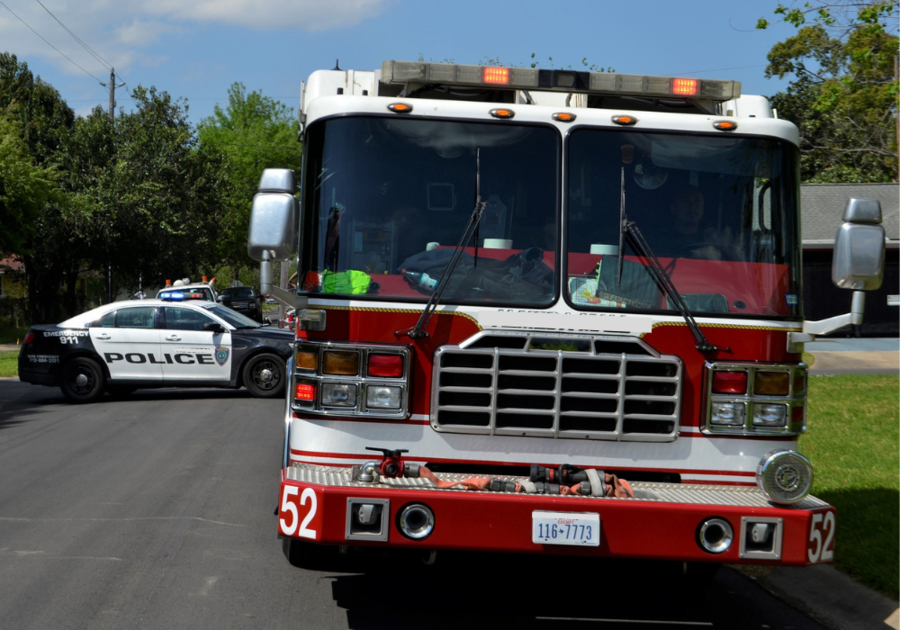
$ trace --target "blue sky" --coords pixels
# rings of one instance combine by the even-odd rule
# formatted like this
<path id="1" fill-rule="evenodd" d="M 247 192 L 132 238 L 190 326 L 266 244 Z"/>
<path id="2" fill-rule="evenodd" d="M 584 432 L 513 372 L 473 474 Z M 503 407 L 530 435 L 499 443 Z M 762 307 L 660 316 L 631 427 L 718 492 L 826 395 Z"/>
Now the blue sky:
<path id="1" fill-rule="evenodd" d="M 527 65 L 533 54 L 542 67 L 581 67 L 582 59 L 624 73 L 741 80 L 743 93 L 770 95 L 786 87 L 786 81 L 765 78 L 766 53 L 795 30 L 779 23 L 762 32 L 754 28 L 759 17 L 771 19 L 778 0 L 568 0 L 495 0 L 177 0 L 0 0 L 0 51 L 11 52 L 56 89 L 77 113 L 85 115 L 96 105 L 107 107 L 108 92 L 97 81 L 109 81 L 109 64 L 127 85 L 116 92 L 119 107 L 130 108 L 129 90 L 142 83 L 187 100 L 192 123 L 210 115 L 216 103 L 225 104 L 229 86 L 235 82 L 279 100 L 296 110 L 301 82 L 315 69 L 332 68 L 338 58 L 342 69 L 375 70 L 385 59 L 449 61 L 472 64 L 495 58 L 508 65 Z M 64 29 L 72 32 L 103 60 L 96 59 Z"/>

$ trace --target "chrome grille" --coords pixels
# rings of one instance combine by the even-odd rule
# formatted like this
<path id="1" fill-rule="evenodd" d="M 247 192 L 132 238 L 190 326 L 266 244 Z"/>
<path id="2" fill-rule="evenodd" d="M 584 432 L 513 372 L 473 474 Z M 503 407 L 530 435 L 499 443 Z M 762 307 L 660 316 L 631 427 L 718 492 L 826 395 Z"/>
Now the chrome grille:
<path id="1" fill-rule="evenodd" d="M 442 346 L 436 350 L 432 385 L 431 422 L 435 430 L 454 433 L 635 441 L 673 441 L 678 433 L 683 365 L 678 357 L 661 355 L 638 338 L 569 336 L 563 335 L 481 333 L 459 346 Z"/>

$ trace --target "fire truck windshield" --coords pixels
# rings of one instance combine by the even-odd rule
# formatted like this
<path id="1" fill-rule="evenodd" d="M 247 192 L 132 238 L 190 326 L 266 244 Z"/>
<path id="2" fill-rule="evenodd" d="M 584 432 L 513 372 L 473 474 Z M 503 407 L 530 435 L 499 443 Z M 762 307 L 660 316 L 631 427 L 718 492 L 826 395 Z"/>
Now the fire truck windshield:
<path id="1" fill-rule="evenodd" d="M 480 150 L 480 194 L 486 204 L 478 229 L 452 273 L 442 296 L 442 303 L 547 306 L 559 296 L 556 272 L 559 235 L 560 136 L 552 126 L 425 120 L 393 116 L 336 118 L 311 124 L 307 137 L 303 208 L 301 292 L 347 295 L 360 298 L 425 301 L 430 296 L 472 214 L 475 202 L 476 151 Z"/>
<path id="2" fill-rule="evenodd" d="M 649 262 L 626 246 L 620 251 L 620 208 L 624 202 L 627 219 L 636 224 L 691 312 L 776 317 L 799 317 L 799 243 L 797 213 L 799 184 L 796 177 L 797 149 L 786 143 L 766 138 L 686 135 L 581 128 L 573 131 L 568 142 L 566 297 L 576 309 L 619 309 L 654 311 L 674 308 L 649 271 Z"/>

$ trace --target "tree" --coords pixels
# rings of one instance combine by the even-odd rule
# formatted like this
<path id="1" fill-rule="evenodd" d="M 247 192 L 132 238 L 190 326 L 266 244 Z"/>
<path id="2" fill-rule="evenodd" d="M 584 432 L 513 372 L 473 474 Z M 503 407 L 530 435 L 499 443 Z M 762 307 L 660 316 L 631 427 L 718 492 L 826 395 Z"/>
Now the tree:
<path id="1" fill-rule="evenodd" d="M 228 186 L 220 224 L 219 251 L 221 262 L 228 266 L 231 279 L 238 279 L 250 262 L 246 252 L 250 212 L 253 196 L 257 191 L 259 180 L 264 168 L 292 168 L 299 175 L 301 163 L 301 145 L 297 143 L 298 124 L 288 107 L 282 103 L 255 91 L 248 94 L 243 83 L 234 83 L 229 89 L 226 109 L 216 105 L 213 115 L 202 120 L 198 126 L 199 144 L 205 151 L 222 154 Z"/>
<path id="2" fill-rule="evenodd" d="M 897 24 L 897 4 L 891 0 L 849 1 L 831 2 L 819 1 L 802 5 L 779 5 L 775 12 L 779 19 L 797 28 L 796 34 L 773 47 L 768 56 L 767 77 L 793 75 L 794 79 L 785 91 L 771 98 L 780 116 L 798 124 L 801 136 L 801 178 L 808 182 L 879 182 L 896 181 L 898 172 L 897 131 L 897 107 L 898 87 L 895 66 L 898 49 Z M 770 22 L 761 18 L 757 28 L 766 29 Z"/>
<path id="3" fill-rule="evenodd" d="M 95 203 L 103 209 L 94 223 L 92 239 L 95 243 L 92 268 L 113 267 L 117 284 L 136 290 L 139 277 L 147 284 L 161 284 L 165 279 L 211 273 L 217 262 L 217 244 L 221 237 L 221 213 L 227 181 L 223 177 L 224 163 L 219 154 L 211 153 L 198 145 L 196 135 L 187 118 L 187 110 L 184 104 L 153 88 L 138 86 L 132 93 L 136 108 L 130 113 L 120 113 L 115 122 L 113 153 L 107 167 L 99 169 L 96 182 L 89 191 Z"/>
<path id="4" fill-rule="evenodd" d="M 57 196 L 56 173 L 52 168 L 37 166 L 29 153 L 16 123 L 0 111 L 0 226 L 0 254 L 24 254 L 27 250 L 26 244 L 32 241 L 36 221 L 46 204 Z"/>

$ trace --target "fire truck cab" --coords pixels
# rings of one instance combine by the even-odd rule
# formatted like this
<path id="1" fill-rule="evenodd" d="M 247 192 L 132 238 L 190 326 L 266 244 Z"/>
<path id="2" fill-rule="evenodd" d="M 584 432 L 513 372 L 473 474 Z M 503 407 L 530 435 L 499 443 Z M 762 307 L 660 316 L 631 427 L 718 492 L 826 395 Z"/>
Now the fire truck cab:
<path id="1" fill-rule="evenodd" d="M 289 559 L 298 564 L 327 548 L 362 546 L 647 558 L 703 563 L 816 564 L 834 558 L 835 510 L 810 494 L 814 467 L 796 445 L 807 424 L 807 367 L 800 358 L 805 340 L 862 319 L 864 290 L 880 286 L 884 236 L 877 200 L 849 199 L 836 245 L 834 281 L 853 292 L 851 314 L 823 322 L 804 322 L 801 296 L 798 129 L 775 115 L 764 97 L 742 95 L 737 82 L 608 73 L 388 61 L 378 71 L 315 71 L 303 87 L 300 116 L 304 171 L 266 170 L 254 203 L 247 252 L 262 264 L 262 290 L 296 309 L 299 320 L 285 407 L 278 531 Z M 272 286 L 269 265 L 299 255 L 296 293 Z"/>

